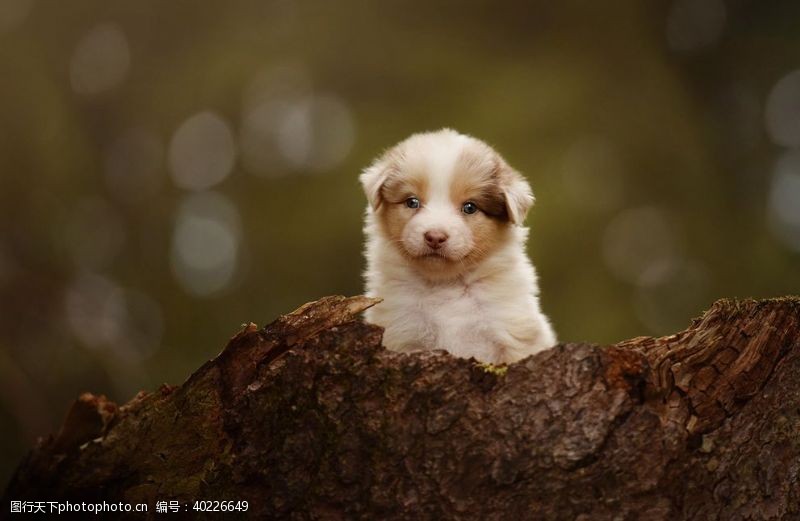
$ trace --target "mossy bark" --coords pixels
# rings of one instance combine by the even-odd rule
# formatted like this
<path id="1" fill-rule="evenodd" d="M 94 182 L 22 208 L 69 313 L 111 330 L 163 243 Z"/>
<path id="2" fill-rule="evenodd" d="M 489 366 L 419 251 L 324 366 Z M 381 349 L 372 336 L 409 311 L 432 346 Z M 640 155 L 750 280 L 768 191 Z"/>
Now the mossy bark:
<path id="1" fill-rule="evenodd" d="M 260 330 L 251 324 L 238 333 L 217 358 L 205 364 L 182 385 L 142 394 L 121 407 L 91 393 L 79 397 L 60 432 L 41 441 L 21 463 L 5 494 L 5 510 L 10 499 L 120 500 L 153 504 L 158 500 L 249 500 L 248 517 L 312 519 L 799 519 L 800 510 L 800 298 L 718 302 L 686 331 L 663 338 L 640 337 L 616 345 L 564 344 L 498 371 L 442 352 L 394 353 L 381 348 L 381 329 L 361 322 L 356 315 L 374 302 L 366 297 L 328 297 L 303 307 Z M 219 518 L 219 513 L 198 514 L 189 508 L 189 516 Z"/>

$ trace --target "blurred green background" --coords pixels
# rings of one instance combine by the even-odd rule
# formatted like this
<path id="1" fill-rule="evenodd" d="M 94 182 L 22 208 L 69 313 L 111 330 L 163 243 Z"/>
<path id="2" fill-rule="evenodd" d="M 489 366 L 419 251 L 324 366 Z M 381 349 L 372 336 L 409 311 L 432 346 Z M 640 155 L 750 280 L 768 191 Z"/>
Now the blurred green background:
<path id="1" fill-rule="evenodd" d="M 530 179 L 538 199 L 529 218 L 532 234 L 529 250 L 540 275 L 543 308 L 551 317 L 561 340 L 605 342 L 678 331 L 719 297 L 766 297 L 800 292 L 800 15 L 798 1 L 690 0 L 591 2 L 228 1 L 0 0 L 0 424 L 0 481 L 5 482 L 27 446 L 59 425 L 70 402 L 84 390 L 102 393 L 122 402 L 163 382 L 178 383 L 219 351 L 243 322 L 265 323 L 320 295 L 360 293 L 363 197 L 356 176 L 380 151 L 414 132 L 449 126 L 489 141 Z"/>

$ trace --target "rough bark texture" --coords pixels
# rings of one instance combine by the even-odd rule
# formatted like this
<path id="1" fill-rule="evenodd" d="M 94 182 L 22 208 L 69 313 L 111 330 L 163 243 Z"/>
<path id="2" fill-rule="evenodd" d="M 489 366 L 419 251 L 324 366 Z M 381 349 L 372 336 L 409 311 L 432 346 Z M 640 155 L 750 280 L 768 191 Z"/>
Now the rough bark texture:
<path id="1" fill-rule="evenodd" d="M 76 401 L 59 433 L 41 441 L 21 463 L 5 494 L 8 499 L 161 500 L 249 500 L 251 517 L 306 519 L 800 519 L 800 298 L 718 302 L 684 332 L 661 338 L 636 338 L 616 345 L 564 344 L 500 370 L 438 352 L 399 354 L 381 348 L 381 329 L 360 322 L 355 316 L 374 302 L 364 297 L 329 297 L 307 305 L 260 330 L 251 324 L 238 333 L 218 357 L 204 365 L 182 385 L 142 394 L 120 407 L 99 396 L 85 394 Z"/>

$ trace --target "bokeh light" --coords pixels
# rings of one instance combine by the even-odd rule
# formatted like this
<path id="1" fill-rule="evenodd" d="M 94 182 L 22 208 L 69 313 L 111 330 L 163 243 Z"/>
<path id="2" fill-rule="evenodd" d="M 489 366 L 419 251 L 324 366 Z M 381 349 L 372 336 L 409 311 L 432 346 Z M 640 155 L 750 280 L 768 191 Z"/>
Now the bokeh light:
<path id="1" fill-rule="evenodd" d="M 355 124 L 350 110 L 341 98 L 332 94 L 314 93 L 310 76 L 306 68 L 297 64 L 288 64 L 260 73 L 250 84 L 244 94 L 241 139 L 243 167 L 250 173 L 260 176 L 275 177 L 294 172 L 321 173 L 335 168 L 349 154 L 355 139 Z"/>
<path id="2" fill-rule="evenodd" d="M 278 129 L 278 143 L 281 151 L 288 162 L 294 169 L 307 169 L 317 172 L 324 172 L 336 166 L 347 156 L 354 142 L 354 124 L 348 108 L 340 99 L 331 95 L 325 95 L 303 100 L 298 103 L 287 107 Z"/>
<path id="3" fill-rule="evenodd" d="M 766 127 L 770 137 L 774 143 L 789 147 L 800 146 L 800 70 L 794 70 L 781 78 L 771 90 L 768 96 L 765 109 Z"/>
<path id="4" fill-rule="evenodd" d="M 608 225 L 603 236 L 602 249 L 606 264 L 613 274 L 621 280 L 634 284 L 644 284 L 646 274 L 656 265 L 671 262 L 679 255 L 681 245 L 677 232 L 671 222 L 669 214 L 663 209 L 650 206 L 627 209 L 615 216 Z"/>
<path id="5" fill-rule="evenodd" d="M 77 43 L 69 65 L 71 85 L 76 93 L 88 95 L 97 94 L 115 87 L 121 83 L 127 76 L 131 63 L 129 44 L 127 38 L 118 24 L 106 22 L 95 26 Z"/>
<path id="6" fill-rule="evenodd" d="M 651 332 L 671 332 L 678 331 L 686 327 L 686 316 L 698 316 L 707 305 L 711 284 L 709 270 L 699 262 L 678 258 L 665 258 L 649 266 L 640 277 L 633 301 L 633 308 L 637 316 Z"/>
<path id="7" fill-rule="evenodd" d="M 0 0 L 0 33 L 8 31 L 22 24 L 28 16 L 34 4 L 33 0 Z"/>
<path id="8" fill-rule="evenodd" d="M 788 246 L 796 251 L 800 252 L 800 150 L 794 149 L 784 153 L 777 162 L 772 177 L 769 200 L 769 221 L 773 233 Z"/>
<path id="9" fill-rule="evenodd" d="M 239 214 L 235 206 L 221 194 L 210 192 L 203 192 L 187 196 L 181 204 L 176 221 L 173 236 L 171 255 L 171 264 L 175 277 L 185 290 L 197 296 L 210 296 L 216 294 L 229 287 L 234 278 L 239 262 L 239 253 L 241 237 L 241 227 Z"/>
<path id="10" fill-rule="evenodd" d="M 236 149 L 233 134 L 227 122 L 215 112 L 205 111 L 192 116 L 182 123 L 173 136 L 169 147 L 168 160 L 173 181 L 179 187 L 191 190 L 203 190 L 218 184 L 231 173 L 236 160 Z"/>
<path id="11" fill-rule="evenodd" d="M 163 319 L 159 305 L 151 298 L 141 292 L 125 290 L 113 281 L 103 276 L 84 272 L 73 281 L 68 288 L 65 298 L 65 309 L 67 321 L 73 333 L 85 346 L 127 362 L 137 362 L 151 355 L 159 348 L 163 329 Z"/>

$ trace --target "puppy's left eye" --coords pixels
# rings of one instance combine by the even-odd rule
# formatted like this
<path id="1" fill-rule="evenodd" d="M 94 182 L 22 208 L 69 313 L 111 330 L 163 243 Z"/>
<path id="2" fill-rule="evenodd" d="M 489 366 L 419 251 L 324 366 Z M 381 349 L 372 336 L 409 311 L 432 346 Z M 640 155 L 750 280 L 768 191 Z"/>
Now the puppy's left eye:
<path id="1" fill-rule="evenodd" d="M 467 202 L 463 204 L 462 208 L 462 212 L 466 214 L 474 214 L 478 209 L 477 205 L 475 203 L 471 202 Z"/>

